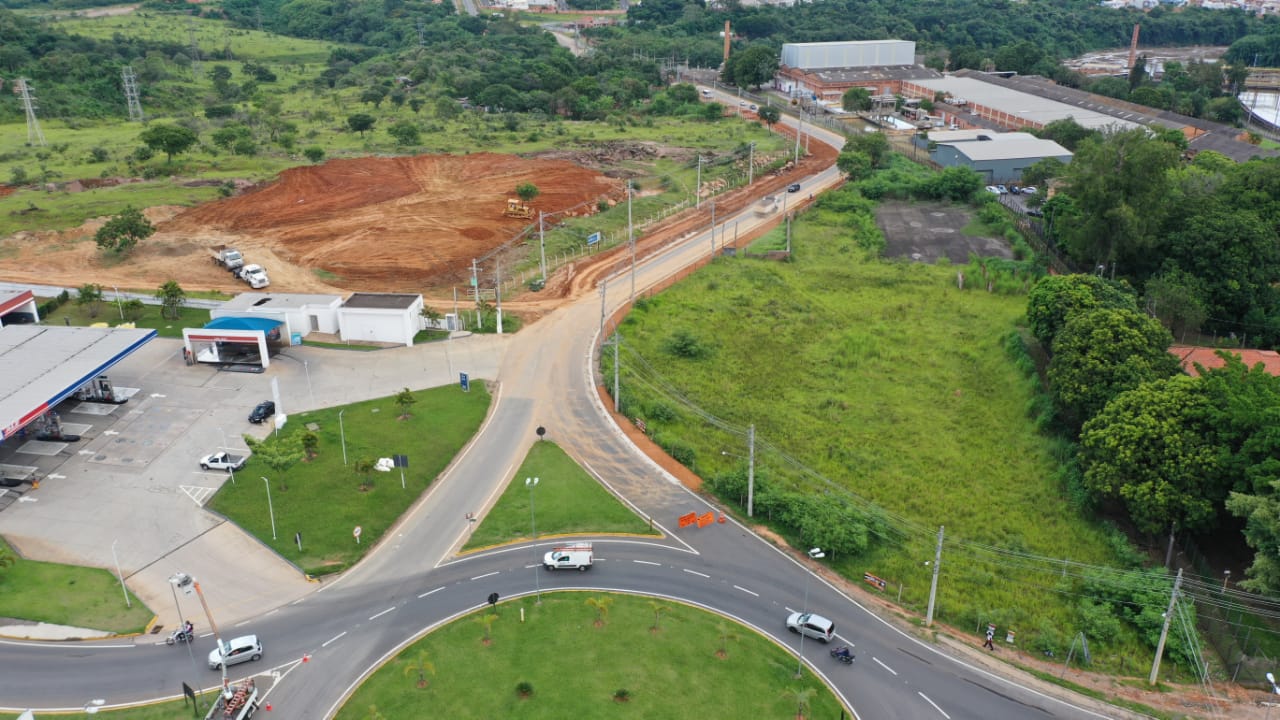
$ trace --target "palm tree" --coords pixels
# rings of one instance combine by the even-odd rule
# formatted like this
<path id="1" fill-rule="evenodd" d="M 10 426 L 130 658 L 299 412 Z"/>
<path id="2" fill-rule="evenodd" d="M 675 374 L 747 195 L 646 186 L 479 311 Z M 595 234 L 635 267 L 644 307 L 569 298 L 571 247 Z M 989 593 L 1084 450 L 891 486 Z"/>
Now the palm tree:
<path id="1" fill-rule="evenodd" d="M 490 613 L 476 618 L 473 620 L 483 627 L 484 632 L 482 641 L 487 647 L 491 642 L 491 627 L 499 618 L 498 614 Z"/>
<path id="2" fill-rule="evenodd" d="M 596 627 L 602 627 L 605 623 L 607 616 L 609 607 L 613 602 L 613 598 L 605 596 L 595 598 L 587 598 L 586 604 L 596 610 L 597 616 L 594 623 Z"/>
<path id="3" fill-rule="evenodd" d="M 17 559 L 16 558 L 8 546 L 0 542 L 0 571 L 11 567 L 16 564 Z"/>
<path id="4" fill-rule="evenodd" d="M 727 655 L 727 644 L 731 641 L 736 641 L 739 639 L 737 635 L 728 624 L 721 622 L 717 627 L 719 638 L 719 646 L 716 652 L 717 657 L 724 659 Z"/>
<path id="5" fill-rule="evenodd" d="M 654 623 L 650 630 L 655 633 L 660 631 L 660 619 L 663 612 L 670 610 L 669 606 L 663 605 L 660 601 L 654 600 L 649 600 L 648 603 L 654 614 Z"/>
<path id="6" fill-rule="evenodd" d="M 376 705 L 369 705 L 368 712 L 365 716 L 365 720 L 386 720 L 386 718 L 377 710 Z"/>
<path id="7" fill-rule="evenodd" d="M 429 654 L 425 649 L 419 652 L 416 658 L 405 666 L 405 676 L 416 673 L 418 677 L 417 683 L 417 687 L 421 689 L 427 687 L 428 683 L 426 676 L 428 673 L 434 675 L 436 670 L 429 658 Z"/>
<path id="8" fill-rule="evenodd" d="M 810 701 L 815 692 L 814 688 L 804 688 L 797 687 L 782 691 L 783 695 L 795 700 L 797 703 L 797 720 L 804 720 L 806 711 L 810 708 Z"/>

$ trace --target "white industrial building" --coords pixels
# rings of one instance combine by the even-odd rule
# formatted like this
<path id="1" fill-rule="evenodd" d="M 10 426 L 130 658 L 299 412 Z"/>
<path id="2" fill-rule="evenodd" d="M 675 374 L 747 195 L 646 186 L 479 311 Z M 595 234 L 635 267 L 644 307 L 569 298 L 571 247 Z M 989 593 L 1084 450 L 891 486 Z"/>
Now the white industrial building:
<path id="1" fill-rule="evenodd" d="M 353 293 L 342 306 L 338 315 L 340 337 L 346 341 L 361 341 L 391 343 L 413 346 L 413 337 L 423 328 L 422 308 L 423 302 L 422 295 L 370 293 Z"/>
<path id="2" fill-rule="evenodd" d="M 914 65 L 915 45 L 914 41 L 894 40 L 877 40 L 873 41 L 857 41 L 794 43 L 783 44 L 781 52 L 781 66 L 802 70 L 812 70 L 830 68 L 856 68 L 886 66 Z"/>
<path id="3" fill-rule="evenodd" d="M 211 318 L 230 317 L 256 317 L 272 319 L 283 323 L 282 340 L 291 343 L 313 332 L 337 334 L 339 329 L 338 311 L 342 304 L 342 297 L 337 295 L 246 292 L 210 311 Z"/>

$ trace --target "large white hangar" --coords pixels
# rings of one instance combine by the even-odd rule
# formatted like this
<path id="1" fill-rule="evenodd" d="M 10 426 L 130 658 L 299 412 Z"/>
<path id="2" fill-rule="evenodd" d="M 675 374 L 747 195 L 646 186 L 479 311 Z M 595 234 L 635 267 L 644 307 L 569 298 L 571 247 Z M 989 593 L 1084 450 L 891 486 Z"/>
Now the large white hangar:
<path id="1" fill-rule="evenodd" d="M 0 326 L 0 442 L 15 435 L 26 426 L 39 419 L 68 397 L 86 388 L 92 388 L 95 394 L 110 393 L 110 385 L 100 379 L 106 371 L 156 336 L 156 330 L 142 329 L 71 327 L 16 324 Z M 12 298 L 0 297 L 1 304 Z"/>

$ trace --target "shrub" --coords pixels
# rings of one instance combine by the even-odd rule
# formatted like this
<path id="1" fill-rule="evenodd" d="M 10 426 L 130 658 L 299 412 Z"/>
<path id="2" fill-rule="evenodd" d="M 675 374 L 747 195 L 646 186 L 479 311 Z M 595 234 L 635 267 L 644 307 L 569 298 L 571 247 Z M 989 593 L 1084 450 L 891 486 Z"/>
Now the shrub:
<path id="1" fill-rule="evenodd" d="M 708 352 L 707 348 L 701 344 L 696 336 L 690 331 L 686 329 L 677 329 L 664 344 L 664 350 L 677 357 L 689 359 L 697 359 L 705 356 Z"/>
<path id="2" fill-rule="evenodd" d="M 522 698 L 529 698 L 533 693 L 533 687 L 531 683 L 527 681 L 521 681 L 516 684 L 515 689 L 518 696 Z"/>

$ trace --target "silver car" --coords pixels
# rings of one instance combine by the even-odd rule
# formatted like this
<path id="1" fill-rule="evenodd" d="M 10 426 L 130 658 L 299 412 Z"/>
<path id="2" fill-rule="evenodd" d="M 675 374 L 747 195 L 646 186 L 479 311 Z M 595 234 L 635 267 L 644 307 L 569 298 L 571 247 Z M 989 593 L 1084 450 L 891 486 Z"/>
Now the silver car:
<path id="1" fill-rule="evenodd" d="M 251 661 L 257 661 L 262 657 L 263 649 L 256 635 L 247 635 L 224 641 L 221 648 L 216 648 L 208 654 L 208 665 L 211 670 L 221 670 L 224 663 L 229 666 Z"/>
<path id="2" fill-rule="evenodd" d="M 835 627 L 833 622 L 819 615 L 812 613 L 793 613 L 788 616 L 786 623 L 788 630 L 794 633 L 801 633 L 808 637 L 826 642 L 830 642 L 835 637 Z"/>

